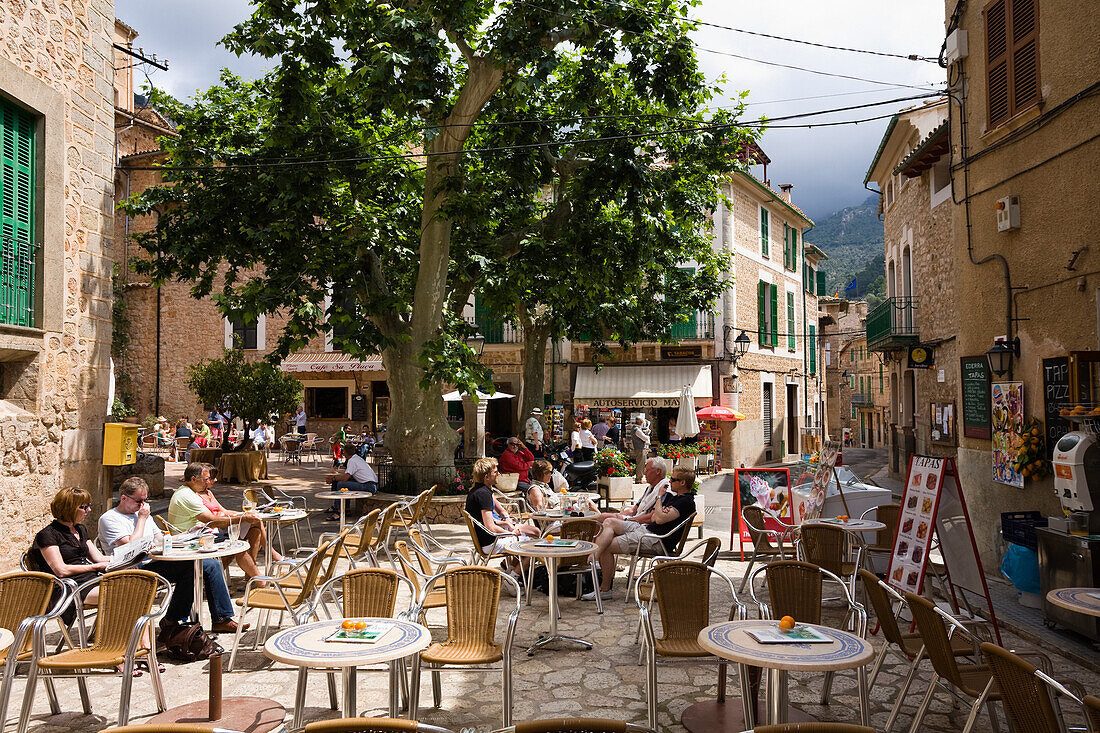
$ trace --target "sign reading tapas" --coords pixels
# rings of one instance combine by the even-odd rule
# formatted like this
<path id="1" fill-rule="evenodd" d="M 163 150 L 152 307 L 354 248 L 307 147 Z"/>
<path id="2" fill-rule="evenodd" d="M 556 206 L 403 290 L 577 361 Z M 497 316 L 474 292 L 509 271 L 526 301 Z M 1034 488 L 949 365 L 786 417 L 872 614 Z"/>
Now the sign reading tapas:
<path id="1" fill-rule="evenodd" d="M 920 456 L 913 456 L 904 490 L 898 527 L 887 573 L 887 580 L 892 587 L 917 594 L 922 585 L 936 518 L 943 478 L 945 459 L 941 457 Z"/>

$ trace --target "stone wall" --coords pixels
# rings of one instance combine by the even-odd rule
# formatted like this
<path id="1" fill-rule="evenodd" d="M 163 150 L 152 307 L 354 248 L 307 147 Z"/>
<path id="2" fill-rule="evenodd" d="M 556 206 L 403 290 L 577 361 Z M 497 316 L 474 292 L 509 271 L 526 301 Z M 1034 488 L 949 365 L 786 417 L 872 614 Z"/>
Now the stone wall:
<path id="1" fill-rule="evenodd" d="M 36 241 L 41 242 L 36 328 L 0 327 L 0 385 L 0 505 L 6 529 L 0 542 L 0 567 L 13 567 L 36 531 L 49 522 L 49 501 L 60 486 L 78 485 L 90 490 L 95 506 L 91 520 L 108 505 L 100 467 L 102 425 L 106 412 L 111 321 L 111 270 L 113 134 L 113 8 L 110 2 L 67 3 L 47 0 L 35 3 L 14 1 L 0 7 L 0 91 L 37 120 L 36 157 Z"/>

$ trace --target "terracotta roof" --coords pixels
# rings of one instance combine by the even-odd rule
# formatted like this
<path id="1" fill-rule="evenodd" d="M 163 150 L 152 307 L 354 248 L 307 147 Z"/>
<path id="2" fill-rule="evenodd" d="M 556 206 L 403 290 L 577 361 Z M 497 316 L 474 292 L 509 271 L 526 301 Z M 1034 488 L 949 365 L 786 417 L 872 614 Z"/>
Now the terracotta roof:
<path id="1" fill-rule="evenodd" d="M 916 177 L 933 166 L 941 158 L 948 153 L 950 148 L 949 121 L 945 120 L 938 126 L 907 156 L 899 164 L 892 172 L 895 175 L 902 173 L 908 178 Z"/>
<path id="2" fill-rule="evenodd" d="M 763 191 L 770 195 L 773 200 L 792 211 L 796 215 L 803 220 L 810 226 L 814 226 L 814 222 L 799 208 L 783 198 L 780 194 L 747 171 L 743 170 L 735 170 L 734 173 L 738 174 L 748 179 Z"/>

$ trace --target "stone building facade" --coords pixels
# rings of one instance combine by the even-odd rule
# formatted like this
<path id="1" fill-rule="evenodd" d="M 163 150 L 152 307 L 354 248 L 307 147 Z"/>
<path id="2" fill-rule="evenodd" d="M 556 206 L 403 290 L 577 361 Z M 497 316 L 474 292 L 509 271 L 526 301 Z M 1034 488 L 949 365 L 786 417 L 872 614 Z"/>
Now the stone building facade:
<path id="1" fill-rule="evenodd" d="M 0 315 L 0 500 L 6 528 L 0 543 L 0 564 L 13 566 L 36 531 L 50 521 L 49 502 L 59 486 L 76 485 L 90 490 L 98 514 L 108 503 L 101 467 L 102 425 L 107 412 L 112 297 L 110 243 L 113 225 L 113 6 L 111 3 L 6 3 L 0 10 L 0 104 L 3 108 L 4 135 L 20 148 L 11 173 L 17 185 L 2 192 L 19 212 L 12 225 L 17 234 L 0 242 L 6 264 L 16 266 L 3 275 L 4 301 L 19 294 L 21 308 L 5 308 Z"/>
<path id="2" fill-rule="evenodd" d="M 823 298 L 821 306 L 824 337 L 824 362 L 826 366 L 828 422 L 830 437 L 856 447 L 879 448 L 884 447 L 889 404 L 888 377 L 882 356 L 867 348 L 866 336 L 867 302 L 851 301 L 841 298 Z"/>

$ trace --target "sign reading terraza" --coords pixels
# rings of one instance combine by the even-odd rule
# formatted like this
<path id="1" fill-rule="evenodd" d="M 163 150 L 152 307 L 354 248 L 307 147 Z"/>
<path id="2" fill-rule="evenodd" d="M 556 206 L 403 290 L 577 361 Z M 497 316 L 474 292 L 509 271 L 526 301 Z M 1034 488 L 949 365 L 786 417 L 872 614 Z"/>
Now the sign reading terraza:
<path id="1" fill-rule="evenodd" d="M 671 397 L 641 398 L 586 398 L 582 400 L 575 400 L 578 405 L 582 403 L 590 407 L 597 407 L 606 408 L 610 407 L 627 408 L 657 408 L 678 407 L 680 403 L 679 395 Z"/>

